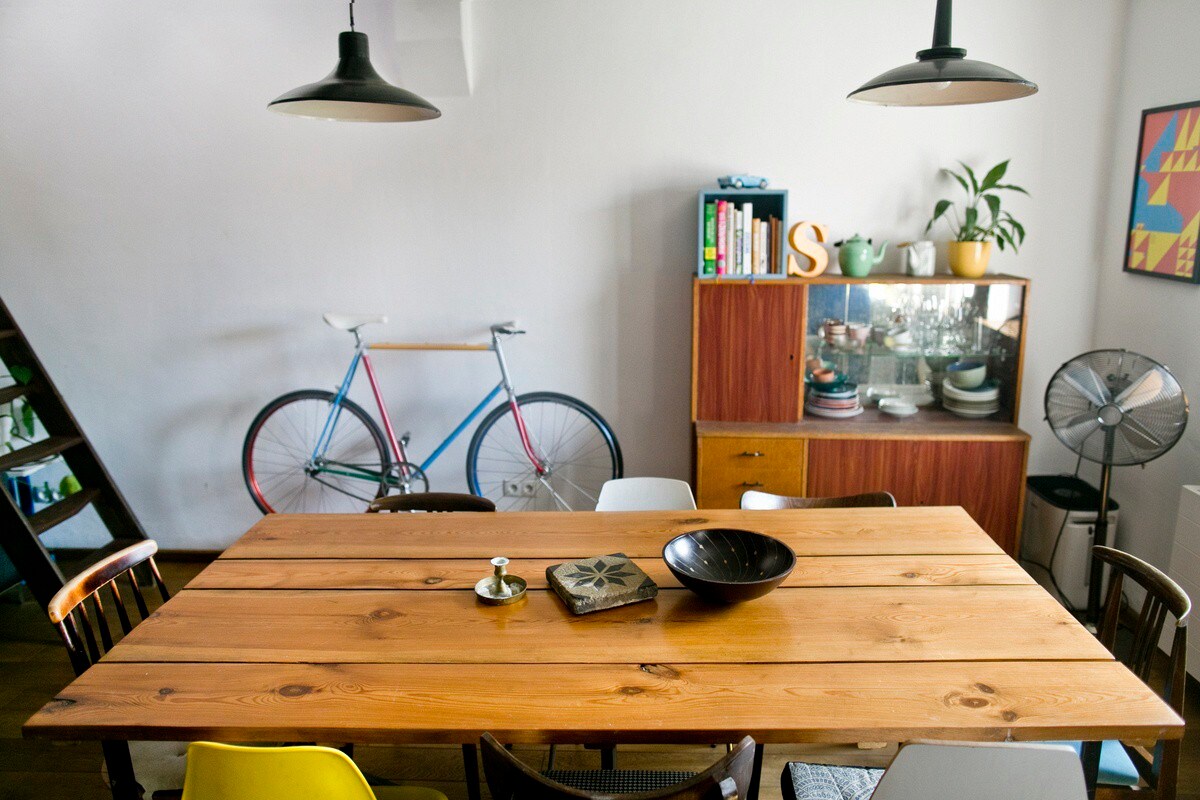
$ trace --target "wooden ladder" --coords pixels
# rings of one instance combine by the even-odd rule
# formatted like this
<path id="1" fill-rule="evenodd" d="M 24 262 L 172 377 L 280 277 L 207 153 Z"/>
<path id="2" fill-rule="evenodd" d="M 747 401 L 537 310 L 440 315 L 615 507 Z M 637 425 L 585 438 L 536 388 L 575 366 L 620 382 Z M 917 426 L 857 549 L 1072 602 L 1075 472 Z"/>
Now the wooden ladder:
<path id="1" fill-rule="evenodd" d="M 39 537 L 47 531 L 71 518 L 90 505 L 95 509 L 112 538 L 111 542 L 89 556 L 88 563 L 103 555 L 147 538 L 145 533 L 4 303 L 0 299 L 0 361 L 11 371 L 16 367 L 27 369 L 31 375 L 26 383 L 0 388 L 0 404 L 23 398 L 33 408 L 48 437 L 7 453 L 0 454 L 0 473 L 59 454 L 82 486 L 81 490 L 31 515 L 25 515 L 16 501 L 7 491 L 0 491 L 0 544 L 39 604 L 44 608 L 65 581 L 64 575 Z"/>

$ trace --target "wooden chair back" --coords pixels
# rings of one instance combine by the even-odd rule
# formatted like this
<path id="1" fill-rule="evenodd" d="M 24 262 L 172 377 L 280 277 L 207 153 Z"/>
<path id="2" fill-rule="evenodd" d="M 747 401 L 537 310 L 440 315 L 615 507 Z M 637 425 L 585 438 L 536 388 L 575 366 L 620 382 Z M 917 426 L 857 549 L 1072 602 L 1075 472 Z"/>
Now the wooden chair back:
<path id="1" fill-rule="evenodd" d="M 1039 800 L 1085 800 L 1087 796 L 1082 766 L 1077 754 L 1071 746 L 1039 744 L 962 743 L 914 742 L 903 747 L 885 772 L 870 800 Z"/>
<path id="2" fill-rule="evenodd" d="M 517 759 L 488 733 L 481 738 L 482 757 L 487 783 L 494 800 L 612 800 L 617 797 L 626 800 L 747 800 L 756 748 L 753 739 L 745 737 L 730 752 L 708 769 L 685 781 L 663 790 L 615 795 L 588 792 L 561 785 L 546 778 Z"/>
<path id="3" fill-rule="evenodd" d="M 134 625 L 118 584 L 118 579 L 124 576 L 141 621 L 150 614 L 135 568 L 145 565 L 164 603 L 170 597 L 153 557 L 158 549 L 155 540 L 143 540 L 110 555 L 87 568 L 66 583 L 53 597 L 47 607 L 48 616 L 61 635 L 76 673 L 80 675 L 115 644 L 101 592 L 107 586 L 122 635 L 130 633 Z"/>
<path id="4" fill-rule="evenodd" d="M 367 513 L 394 512 L 494 512 L 497 508 L 492 501 L 476 495 L 444 492 L 423 492 L 418 493 L 393 495 L 376 499 L 368 506 Z"/>
<path id="5" fill-rule="evenodd" d="M 1174 629 L 1164 678 L 1159 689 L 1164 701 L 1182 717 L 1184 710 L 1184 693 L 1186 677 L 1187 624 L 1191 608 L 1190 598 L 1175 581 L 1152 565 L 1128 553 L 1105 546 L 1093 547 L 1095 557 L 1111 568 L 1105 610 L 1100 632 L 1100 642 L 1147 684 L 1151 682 L 1151 667 L 1169 614 L 1174 620 Z M 1144 780 L 1153 788 L 1155 800 L 1173 800 L 1176 794 L 1181 741 L 1159 741 L 1149 757 L 1140 748 L 1125 745 L 1125 749 Z M 1122 608 L 1123 589 L 1126 580 L 1131 580 L 1145 591 L 1145 597 L 1133 623 L 1132 639 L 1127 646 L 1118 646 L 1118 632 Z"/>
<path id="6" fill-rule="evenodd" d="M 751 490 L 742 495 L 740 506 L 742 510 L 770 510 L 793 509 L 838 508 L 892 507 L 898 506 L 894 496 L 887 492 L 878 492 L 836 497 L 792 497 Z"/>

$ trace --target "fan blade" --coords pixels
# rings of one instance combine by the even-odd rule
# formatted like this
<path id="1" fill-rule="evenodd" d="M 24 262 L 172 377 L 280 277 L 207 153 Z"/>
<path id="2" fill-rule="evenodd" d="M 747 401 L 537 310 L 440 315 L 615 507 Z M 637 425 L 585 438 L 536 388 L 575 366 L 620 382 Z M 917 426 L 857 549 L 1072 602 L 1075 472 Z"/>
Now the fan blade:
<path id="1" fill-rule="evenodd" d="M 1122 392 L 1114 402 L 1124 413 L 1152 402 L 1162 391 L 1166 382 L 1158 369 L 1156 368 L 1147 371 Z"/>
<path id="2" fill-rule="evenodd" d="M 1101 423 L 1094 412 L 1087 412 L 1076 416 L 1069 420 L 1063 425 L 1055 428 L 1055 431 L 1064 442 L 1073 442 L 1072 447 L 1082 443 L 1089 436 L 1101 427 Z"/>
<path id="3" fill-rule="evenodd" d="M 1096 406 L 1103 406 L 1109 402 L 1111 395 L 1105 383 L 1091 367 L 1081 366 L 1080 368 L 1083 373 L 1082 380 L 1074 374 L 1075 370 L 1067 370 L 1062 373 L 1063 380 L 1069 384 Z"/>
<path id="4" fill-rule="evenodd" d="M 1129 439 L 1139 439 L 1147 443 L 1145 445 L 1141 445 L 1157 452 L 1165 443 L 1149 429 L 1133 417 L 1126 415 L 1118 426 Z"/>

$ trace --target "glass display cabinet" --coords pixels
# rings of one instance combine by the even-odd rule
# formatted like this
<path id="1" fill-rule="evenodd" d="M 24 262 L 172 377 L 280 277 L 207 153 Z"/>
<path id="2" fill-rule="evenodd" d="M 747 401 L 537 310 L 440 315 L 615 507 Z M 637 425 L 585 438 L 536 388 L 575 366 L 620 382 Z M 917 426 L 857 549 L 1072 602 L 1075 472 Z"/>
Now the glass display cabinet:
<path id="1" fill-rule="evenodd" d="M 1022 281 L 909 283 L 893 280 L 885 282 L 848 282 L 811 285 L 808 290 L 805 349 L 808 390 L 822 388 L 813 379 L 813 371 L 832 370 L 835 382 L 856 385 L 862 407 L 873 408 L 884 398 L 899 398 L 919 409 L 943 409 L 962 418 L 1014 421 L 1017 409 L 1026 284 Z M 948 378 L 952 388 L 942 390 Z M 999 395 L 995 403 L 986 399 Z"/>
<path id="2" fill-rule="evenodd" d="M 973 280 L 947 276 L 872 275 L 863 279 L 831 275 L 812 279 L 698 279 L 693 281 L 692 420 L 694 424 L 694 484 L 700 508 L 737 507 L 743 492 L 752 489 L 793 496 L 834 496 L 876 491 L 891 491 L 900 505 L 961 505 L 1009 554 L 1017 554 L 1029 437 L 1018 426 L 1029 282 L 1000 274 Z"/>

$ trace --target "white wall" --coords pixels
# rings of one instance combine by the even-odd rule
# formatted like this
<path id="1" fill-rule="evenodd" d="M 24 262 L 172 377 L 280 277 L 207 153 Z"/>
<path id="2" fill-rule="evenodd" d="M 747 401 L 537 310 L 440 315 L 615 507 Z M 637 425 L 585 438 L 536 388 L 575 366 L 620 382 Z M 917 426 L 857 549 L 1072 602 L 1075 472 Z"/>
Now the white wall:
<path id="1" fill-rule="evenodd" d="M 293 387 L 333 385 L 349 354 L 348 337 L 323 327 L 318 314 L 328 309 L 390 312 L 389 338 L 478 339 L 489 322 L 518 317 L 532 332 L 511 351 L 522 388 L 556 388 L 588 399 L 615 424 L 631 474 L 687 475 L 690 295 L 696 189 L 721 173 L 752 170 L 791 190 L 792 217 L 825 220 L 835 232 L 901 240 L 918 236 L 935 199 L 952 189 L 935 171 L 959 158 L 981 165 L 1013 157 L 1012 178 L 1034 194 L 1012 205 L 1031 235 L 1020 257 L 998 254 L 993 268 L 1034 278 L 1023 423 L 1034 435 L 1033 469 L 1060 469 L 1068 459 L 1040 422 L 1040 393 L 1056 366 L 1092 341 L 1097 226 L 1106 211 L 1108 124 L 1124 2 L 1091 2 L 1086 16 L 1072 0 L 976 0 L 957 9 L 955 43 L 1037 80 L 1042 92 L 1021 102 L 951 109 L 879 109 L 845 102 L 845 93 L 928 45 L 934 6 L 927 0 L 819 2 L 812 0 L 475 0 L 469 3 L 473 95 L 438 99 L 443 120 L 404 126 L 335 125 L 270 115 L 266 101 L 331 69 L 344 10 L 338 2 L 83 0 L 66 5 L 0 0 L 0 289 L 148 529 L 168 547 L 222 546 L 257 517 L 239 477 L 238 456 L 247 422 L 268 399 Z M 379 360 L 402 429 L 413 429 L 415 452 L 423 454 L 494 377 L 486 356 L 392 355 Z M 462 486 L 464 441 L 432 473 L 438 488 Z M 372 38 L 378 66 L 400 83 L 385 34 Z M 383 0 L 358 3 L 362 31 L 389 14 Z"/>
<path id="2" fill-rule="evenodd" d="M 1113 151 L 1108 161 L 1105 224 L 1102 229 L 1095 339 L 1096 347 L 1122 347 L 1154 357 L 1172 369 L 1194 404 L 1200 396 L 1200 353 L 1195 332 L 1200 303 L 1200 287 L 1122 272 L 1141 110 L 1200 99 L 1200 55 L 1187 31 L 1200 29 L 1200 6 L 1190 0 L 1141 0 L 1130 5 L 1118 98 L 1113 118 Z M 1165 456 L 1143 468 L 1118 469 L 1114 474 L 1113 493 L 1122 505 L 1119 545 L 1165 568 L 1168 563 L 1181 484 L 1200 482 L 1200 426 L 1194 418 L 1180 443 Z"/>

